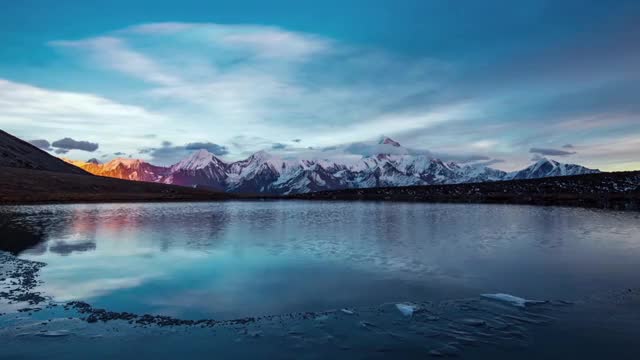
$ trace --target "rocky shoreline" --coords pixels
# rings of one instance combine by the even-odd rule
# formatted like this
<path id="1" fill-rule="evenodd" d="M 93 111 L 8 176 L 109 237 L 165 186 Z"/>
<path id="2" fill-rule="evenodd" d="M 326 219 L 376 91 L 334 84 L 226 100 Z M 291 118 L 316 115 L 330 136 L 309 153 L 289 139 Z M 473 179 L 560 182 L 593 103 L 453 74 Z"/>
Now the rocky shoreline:
<path id="1" fill-rule="evenodd" d="M 46 263 L 23 260 L 6 253 L 0 252 L 0 284 L 4 285 L 0 291 L 0 299 L 4 299 L 12 303 L 25 303 L 31 306 L 37 306 L 49 300 L 38 292 L 33 291 L 38 284 L 37 276 L 40 269 L 47 264 Z"/>
<path id="2" fill-rule="evenodd" d="M 228 320 L 202 319 L 197 320 L 183 319 L 168 316 L 148 314 L 137 314 L 129 312 L 116 312 L 98 308 L 82 301 L 71 301 L 63 303 L 54 302 L 51 298 L 35 290 L 36 286 L 40 283 L 38 279 L 38 273 L 45 263 L 20 259 L 8 253 L 0 251 L 0 285 L 3 285 L 0 292 L 0 301 L 4 300 L 10 304 L 21 304 L 17 311 L 30 313 L 40 311 L 45 308 L 50 308 L 60 306 L 65 310 L 73 310 L 78 314 L 80 319 L 88 323 L 105 322 L 119 320 L 125 321 L 130 324 L 142 326 L 155 325 L 162 327 L 171 326 L 184 326 L 211 327 L 219 325 L 240 325 L 253 323 L 259 320 L 271 320 L 277 316 L 246 317 Z M 305 319 L 323 315 L 330 312 L 301 312 L 293 314 L 287 314 L 283 316 Z"/>
<path id="3" fill-rule="evenodd" d="M 436 202 L 447 203 L 482 203 L 565 206 L 622 210 L 640 210 L 640 171 L 628 172 L 605 173 L 526 180 L 516 180 L 465 184 L 395 187 L 351 189 L 292 195 L 288 199 L 311 200 L 376 201 Z"/>

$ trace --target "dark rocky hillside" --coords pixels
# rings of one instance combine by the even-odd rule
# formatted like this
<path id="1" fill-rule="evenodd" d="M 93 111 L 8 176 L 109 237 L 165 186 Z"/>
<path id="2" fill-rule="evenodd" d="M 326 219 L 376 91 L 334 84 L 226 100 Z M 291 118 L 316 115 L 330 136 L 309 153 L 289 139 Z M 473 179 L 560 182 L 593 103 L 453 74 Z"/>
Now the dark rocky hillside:
<path id="1" fill-rule="evenodd" d="M 61 202 L 108 202 L 131 201 L 192 201 L 221 200 L 235 198 L 233 195 L 206 190 L 170 185 L 125 180 L 88 175 L 69 174 L 59 172 L 0 167 L 0 204 L 13 204 Z"/>
<path id="2" fill-rule="evenodd" d="M 9 167 L 50 171 L 74 174 L 89 175 L 89 173 L 58 158 L 53 156 L 42 150 L 28 143 L 5 132 L 0 129 L 0 167 Z"/>
<path id="3" fill-rule="evenodd" d="M 536 179 L 447 185 L 369 188 L 365 189 L 350 189 L 293 195 L 288 198 L 311 200 L 363 200 L 386 201 L 443 202 L 520 204 L 578 206 L 599 208 L 640 210 L 640 171 L 626 172 L 604 173 Z"/>
<path id="4" fill-rule="evenodd" d="M 0 204 L 55 202 L 100 202 L 123 201 L 176 201 L 217 200 L 235 198 L 233 195 L 193 188 L 170 185 L 124 180 L 93 175 L 73 165 L 59 159 L 5 132 L 0 130 Z"/>

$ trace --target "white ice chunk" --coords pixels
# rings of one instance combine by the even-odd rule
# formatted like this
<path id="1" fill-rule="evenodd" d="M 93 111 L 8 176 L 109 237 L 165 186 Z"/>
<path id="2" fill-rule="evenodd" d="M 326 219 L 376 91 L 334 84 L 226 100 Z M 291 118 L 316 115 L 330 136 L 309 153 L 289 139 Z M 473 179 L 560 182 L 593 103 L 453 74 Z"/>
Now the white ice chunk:
<path id="1" fill-rule="evenodd" d="M 500 293 L 494 294 L 483 294 L 480 296 L 494 300 L 501 301 L 509 303 L 514 306 L 520 307 L 524 307 L 528 305 L 531 305 L 545 303 L 544 301 L 528 300 L 523 298 L 508 294 Z"/>
<path id="2" fill-rule="evenodd" d="M 417 308 L 415 305 L 403 303 L 399 303 L 397 304 L 396 305 L 397 309 L 405 316 L 412 316 L 415 311 Z"/>

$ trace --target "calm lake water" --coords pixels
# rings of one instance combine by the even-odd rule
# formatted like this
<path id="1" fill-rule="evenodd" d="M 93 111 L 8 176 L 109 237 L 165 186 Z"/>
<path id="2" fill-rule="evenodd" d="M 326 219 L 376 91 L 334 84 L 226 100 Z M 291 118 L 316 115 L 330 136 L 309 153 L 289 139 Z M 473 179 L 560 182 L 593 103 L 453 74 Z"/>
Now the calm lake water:
<path id="1" fill-rule="evenodd" d="M 4 222 L 0 236 L 3 246 L 22 258 L 48 263 L 40 272 L 41 290 L 59 301 L 82 300 L 110 310 L 169 315 L 184 318 L 230 319 L 239 317 L 375 305 L 387 302 L 453 299 L 487 293 L 503 292 L 534 299 L 581 299 L 604 291 L 624 289 L 636 285 L 640 260 L 640 217 L 638 213 L 548 207 L 481 205 L 336 202 L 270 201 L 250 202 L 144 204 L 104 204 L 1 207 L 0 214 Z M 9 238 L 21 241 L 8 243 Z"/>

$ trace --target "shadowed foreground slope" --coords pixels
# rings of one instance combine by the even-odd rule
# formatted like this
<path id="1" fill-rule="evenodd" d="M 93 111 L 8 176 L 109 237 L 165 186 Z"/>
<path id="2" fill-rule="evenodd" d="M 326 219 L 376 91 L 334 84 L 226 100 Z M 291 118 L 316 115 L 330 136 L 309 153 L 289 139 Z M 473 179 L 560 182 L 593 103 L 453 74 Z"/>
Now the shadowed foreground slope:
<path id="1" fill-rule="evenodd" d="M 35 146 L 16 137 L 4 131 L 0 130 L 0 167 L 7 167 L 51 171 L 83 175 L 88 175 L 87 172 L 64 161 L 56 157 L 51 155 Z"/>
<path id="2" fill-rule="evenodd" d="M 0 204 L 24 203 L 63 202 L 105 202 L 128 201 L 196 201 L 232 199 L 233 195 L 192 188 L 152 183 L 131 181 L 88 175 L 82 175 L 57 172 L 4 167 L 0 167 Z"/>
<path id="3" fill-rule="evenodd" d="M 483 203 L 520 204 L 574 206 L 615 209 L 640 210 L 640 171 L 627 172 L 605 173 L 526 180 L 519 180 L 465 184 L 351 189 L 294 195 L 288 198 L 311 200 L 374 200 L 397 201 L 438 202 Z"/>

